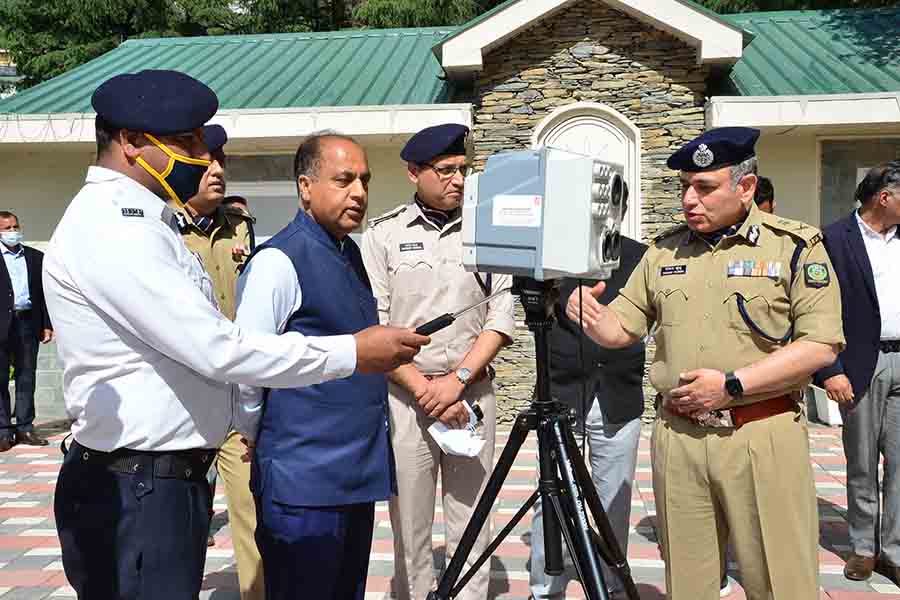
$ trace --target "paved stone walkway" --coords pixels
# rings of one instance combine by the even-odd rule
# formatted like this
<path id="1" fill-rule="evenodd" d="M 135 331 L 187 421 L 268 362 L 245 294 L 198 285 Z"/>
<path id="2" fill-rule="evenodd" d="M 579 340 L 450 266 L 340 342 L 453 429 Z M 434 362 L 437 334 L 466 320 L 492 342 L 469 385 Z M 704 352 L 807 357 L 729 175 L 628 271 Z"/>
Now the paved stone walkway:
<path id="1" fill-rule="evenodd" d="M 18 447 L 0 456 L 0 600 L 74 597 L 63 572 L 52 512 L 52 495 L 61 459 L 57 445 L 61 436 L 56 434 L 53 448 Z M 845 481 L 846 476 L 839 429 L 813 426 L 810 436 L 812 459 L 819 500 L 821 530 L 820 567 L 821 597 L 833 600 L 869 599 L 873 600 L 900 599 L 900 590 L 878 574 L 867 583 L 852 583 L 842 577 L 843 559 L 848 550 L 847 539 Z M 632 508 L 632 527 L 629 546 L 630 564 L 644 600 L 663 600 L 664 573 L 657 547 L 654 529 L 655 513 L 650 470 L 649 431 L 645 429 L 641 443 Z M 525 518 L 492 559 L 491 597 L 507 600 L 525 600 L 528 595 L 529 520 Z M 209 551 L 202 599 L 238 600 L 237 585 L 224 496 L 220 490 L 215 499 L 216 546 Z M 492 517 L 495 530 L 503 526 L 532 491 L 535 478 L 535 443 L 532 435 L 520 455 Z M 367 600 L 381 600 L 387 596 L 393 571 L 391 533 L 386 504 L 377 506 L 375 539 L 371 556 Z M 434 536 L 436 561 L 443 562 L 443 532 L 439 507 Z M 570 598 L 582 598 L 578 585 L 573 583 L 568 590 Z M 743 593 L 737 585 L 732 600 L 744 599 Z M 735 563 L 729 567 L 734 578 L 741 579 Z M 501 434 L 497 454 L 507 439 Z"/>

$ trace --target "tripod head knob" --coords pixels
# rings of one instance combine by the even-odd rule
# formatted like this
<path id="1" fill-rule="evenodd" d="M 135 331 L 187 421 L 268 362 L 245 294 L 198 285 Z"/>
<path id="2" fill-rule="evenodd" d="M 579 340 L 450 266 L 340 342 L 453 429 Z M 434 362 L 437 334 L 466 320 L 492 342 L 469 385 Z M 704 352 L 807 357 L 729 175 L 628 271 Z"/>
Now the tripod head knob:
<path id="1" fill-rule="evenodd" d="M 526 316 L 525 322 L 529 327 L 538 326 L 549 328 L 552 324 L 553 314 L 553 306 L 559 297 L 559 291 L 560 285 L 559 280 L 537 280 L 529 277 L 515 276 L 513 280 L 511 292 L 519 296 Z"/>

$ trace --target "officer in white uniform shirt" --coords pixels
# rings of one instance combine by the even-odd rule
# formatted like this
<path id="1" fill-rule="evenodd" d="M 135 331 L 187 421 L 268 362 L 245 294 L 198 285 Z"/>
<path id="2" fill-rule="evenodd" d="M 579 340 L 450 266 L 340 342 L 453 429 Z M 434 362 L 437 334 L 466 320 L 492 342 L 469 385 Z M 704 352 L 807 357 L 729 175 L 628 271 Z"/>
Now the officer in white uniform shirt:
<path id="1" fill-rule="evenodd" d="M 213 91 L 197 80 L 175 71 L 145 71 L 113 77 L 95 90 L 91 102 L 96 111 L 97 166 L 89 168 L 85 185 L 72 201 L 51 240 L 45 260 L 44 283 L 47 304 L 54 321 L 63 369 L 64 396 L 74 439 L 64 460 L 56 488 L 55 515 L 67 578 L 81 599 L 197 599 L 201 585 L 208 527 L 209 490 L 204 477 L 213 455 L 229 430 L 245 428 L 246 416 L 232 410 L 233 383 L 279 388 L 303 386 L 348 376 L 355 372 L 382 372 L 409 361 L 427 339 L 405 330 L 374 327 L 352 335 L 313 338 L 294 333 L 279 336 L 243 330 L 222 316 L 215 306 L 210 283 L 197 258 L 185 248 L 166 200 L 182 203 L 195 193 L 211 162 L 199 128 L 217 111 L 218 101 Z"/>

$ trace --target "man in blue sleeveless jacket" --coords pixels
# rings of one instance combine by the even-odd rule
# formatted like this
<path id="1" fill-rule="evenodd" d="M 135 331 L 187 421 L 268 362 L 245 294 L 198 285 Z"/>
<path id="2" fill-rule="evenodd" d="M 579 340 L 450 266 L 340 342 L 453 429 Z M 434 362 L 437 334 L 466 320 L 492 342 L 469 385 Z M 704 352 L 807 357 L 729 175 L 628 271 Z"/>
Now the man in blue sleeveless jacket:
<path id="1" fill-rule="evenodd" d="M 353 376 L 303 388 L 265 390 L 241 389 L 245 399 L 259 393 L 261 418 L 251 472 L 251 485 L 257 502 L 257 542 L 263 561 L 267 599 L 363 600 L 374 521 L 374 502 L 388 499 L 396 487 L 393 457 L 389 441 L 386 380 L 379 367 L 357 369 Z M 365 153 L 353 139 L 333 133 L 313 135 L 300 145 L 293 164 L 302 207 L 293 221 L 255 252 L 238 284 L 237 322 L 245 327 L 278 333 L 296 331 L 308 336 L 339 336 L 357 332 L 378 324 L 377 308 L 357 245 L 346 235 L 358 227 L 365 215 L 370 174 Z M 428 342 L 428 338 L 404 331 L 397 343 L 418 347 Z"/>

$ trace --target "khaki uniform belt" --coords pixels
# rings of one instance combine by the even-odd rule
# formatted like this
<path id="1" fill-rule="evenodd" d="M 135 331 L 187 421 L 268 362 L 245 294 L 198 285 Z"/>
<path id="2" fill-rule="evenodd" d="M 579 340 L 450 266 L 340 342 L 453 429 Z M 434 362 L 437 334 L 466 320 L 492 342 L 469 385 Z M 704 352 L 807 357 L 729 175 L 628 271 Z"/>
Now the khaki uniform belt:
<path id="1" fill-rule="evenodd" d="M 795 410 L 797 403 L 797 396 L 793 393 L 789 393 L 750 404 L 733 407 L 729 409 L 718 409 L 697 417 L 681 414 L 674 410 L 670 404 L 665 405 L 669 412 L 679 417 L 687 419 L 700 426 L 716 428 L 732 427 L 739 430 L 745 424 Z"/>

